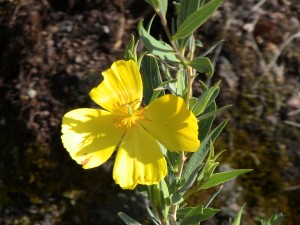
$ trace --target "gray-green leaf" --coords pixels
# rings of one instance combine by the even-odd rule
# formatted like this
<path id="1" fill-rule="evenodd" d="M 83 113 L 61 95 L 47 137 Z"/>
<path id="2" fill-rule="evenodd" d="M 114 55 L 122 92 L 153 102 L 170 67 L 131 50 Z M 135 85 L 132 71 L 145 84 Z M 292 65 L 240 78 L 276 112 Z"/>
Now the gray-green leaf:
<path id="1" fill-rule="evenodd" d="M 215 140 L 226 125 L 228 121 L 227 119 L 220 124 L 208 135 L 205 138 L 202 142 L 198 150 L 194 153 L 193 153 L 188 162 L 185 166 L 182 174 L 182 178 L 181 179 L 186 181 L 190 177 L 193 172 L 199 168 L 199 167 L 203 162 L 210 148 L 210 141 L 214 142 Z"/>
<path id="2" fill-rule="evenodd" d="M 241 222 L 241 218 L 243 210 L 246 204 L 243 204 L 241 208 L 239 210 L 232 224 L 233 225 L 240 225 Z"/>
<path id="3" fill-rule="evenodd" d="M 252 169 L 237 169 L 239 170 L 235 170 L 226 172 L 216 173 L 211 176 L 209 180 L 200 187 L 199 190 L 202 190 L 210 188 L 217 185 L 221 184 L 234 178 L 242 174 L 244 174 L 248 172 L 252 171 Z"/>
<path id="4" fill-rule="evenodd" d="M 191 34 L 205 22 L 216 10 L 221 4 L 222 4 L 223 0 L 212 0 L 196 11 L 187 17 L 187 19 L 179 26 L 178 30 L 174 36 L 173 35 L 173 39 L 181 39 L 186 37 L 190 35 Z"/>
<path id="5" fill-rule="evenodd" d="M 194 59 L 188 64 L 192 67 L 198 71 L 198 72 L 207 74 L 207 76 L 212 77 L 212 76 L 214 72 L 214 68 L 209 58 L 205 57 L 198 57 Z"/>
<path id="6" fill-rule="evenodd" d="M 153 97 L 154 89 L 157 88 L 162 82 L 160 72 L 157 61 L 154 57 L 145 56 L 142 61 L 141 72 L 141 74 L 143 82 L 143 94 L 144 96 L 143 101 L 146 105 L 150 102 L 152 95 Z M 161 93 L 159 93 L 157 97 L 159 97 Z"/>
<path id="7" fill-rule="evenodd" d="M 178 62 L 180 61 L 176 58 L 174 50 L 171 46 L 164 42 L 156 40 L 152 35 L 145 30 L 143 26 L 142 21 L 140 21 L 138 27 L 139 34 L 141 39 L 144 44 L 146 49 L 151 53 L 156 56 L 165 61 L 172 62 Z"/>
<path id="8" fill-rule="evenodd" d="M 218 212 L 221 210 L 217 209 L 209 208 L 204 208 L 200 206 L 200 207 L 189 208 L 185 208 L 178 210 L 178 215 L 177 213 L 178 218 L 184 217 L 183 218 L 180 224 L 183 225 L 194 225 L 198 224 L 203 221 L 204 221 L 213 216 Z"/>

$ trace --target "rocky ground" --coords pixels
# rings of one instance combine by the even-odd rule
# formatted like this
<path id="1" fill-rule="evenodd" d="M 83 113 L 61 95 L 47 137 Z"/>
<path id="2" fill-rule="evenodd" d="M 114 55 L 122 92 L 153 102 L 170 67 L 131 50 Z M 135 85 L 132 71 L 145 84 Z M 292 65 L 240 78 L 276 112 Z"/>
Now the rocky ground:
<path id="1" fill-rule="evenodd" d="M 124 47 L 130 38 L 130 34 L 136 34 L 137 20 L 151 17 L 153 13 L 148 5 L 140 0 L 38 0 L 0 1 L 0 145 L 0 224 L 122 224 L 115 214 L 119 211 L 126 212 L 145 224 L 143 202 L 135 193 L 121 191 L 111 180 L 111 164 L 92 170 L 84 171 L 72 161 L 61 145 L 60 136 L 60 123 L 64 113 L 74 108 L 94 106 L 87 94 L 101 79 L 100 73 L 114 61 L 123 57 Z M 296 224 L 299 218 L 300 149 L 300 4 L 298 0 L 239 1 L 235 0 L 227 0 L 213 18 L 200 29 L 198 35 L 207 48 L 221 40 L 225 40 L 210 55 L 216 67 L 216 73 L 213 79 L 205 82 L 212 83 L 219 79 L 223 79 L 219 105 L 231 104 L 235 105 L 234 109 L 219 118 L 230 117 L 232 121 L 218 143 L 219 147 L 229 149 L 222 160 L 235 168 L 255 168 L 257 172 L 247 176 L 236 186 L 239 196 L 231 196 L 230 191 L 223 194 L 224 218 L 234 214 L 243 201 L 247 201 L 246 224 L 253 224 L 261 216 L 268 215 L 276 209 L 284 211 L 289 219 L 284 224 Z M 218 220 L 210 222 L 214 224 L 222 223 Z"/>

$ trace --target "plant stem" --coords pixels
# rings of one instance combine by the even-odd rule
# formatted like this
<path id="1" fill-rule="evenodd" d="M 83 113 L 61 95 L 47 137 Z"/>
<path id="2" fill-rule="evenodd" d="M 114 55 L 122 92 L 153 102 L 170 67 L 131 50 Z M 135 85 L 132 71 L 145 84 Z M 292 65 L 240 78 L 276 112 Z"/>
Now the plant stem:
<path id="1" fill-rule="evenodd" d="M 174 49 L 176 56 L 181 62 L 184 66 L 187 72 L 188 79 L 187 88 L 187 93 L 185 101 L 187 105 L 188 109 L 189 107 L 189 101 L 192 96 L 192 84 L 194 80 L 195 77 L 194 72 L 192 67 L 188 65 L 188 61 L 185 57 L 184 55 L 184 51 L 180 52 L 176 43 L 173 39 L 170 31 L 168 27 L 167 21 L 166 19 L 160 10 L 156 11 L 160 19 L 161 23 L 173 49 Z M 177 174 L 177 179 L 180 181 L 186 159 L 184 151 L 181 151 L 180 156 L 180 163 L 179 168 Z M 171 213 L 170 224 L 172 225 L 176 225 L 177 216 L 177 212 L 179 208 L 179 205 L 172 205 L 171 209 Z M 192 52 L 189 60 L 192 60 L 193 56 L 193 52 Z"/>

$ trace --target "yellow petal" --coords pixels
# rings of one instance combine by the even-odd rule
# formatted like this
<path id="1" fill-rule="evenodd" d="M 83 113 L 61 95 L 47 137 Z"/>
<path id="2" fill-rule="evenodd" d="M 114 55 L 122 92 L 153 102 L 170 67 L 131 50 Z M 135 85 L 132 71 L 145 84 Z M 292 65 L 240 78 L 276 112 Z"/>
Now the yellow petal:
<path id="1" fill-rule="evenodd" d="M 164 95 L 147 106 L 144 110 L 145 119 L 142 119 L 138 121 L 149 133 L 169 150 L 172 151 L 189 151 L 193 152 L 197 150 L 200 144 L 198 137 L 198 127 L 197 120 L 193 113 L 187 109 L 187 106 L 182 98 L 172 95 Z"/>
<path id="2" fill-rule="evenodd" d="M 112 154 L 115 148 L 119 143 L 126 129 L 114 126 L 115 115 L 106 111 L 94 109 L 80 108 L 82 109 L 76 109 L 65 114 L 62 121 L 62 141 L 64 146 L 76 162 L 80 164 L 86 169 L 98 166 L 104 163 Z"/>
<path id="3" fill-rule="evenodd" d="M 158 142 L 152 137 L 138 124 L 132 127 L 127 130 L 118 150 L 114 166 L 113 175 L 114 180 L 118 184 L 124 189 L 133 189 L 138 184 L 142 184 L 149 185 L 158 183 L 162 179 L 166 176 L 167 170 L 167 165 L 164 157 L 159 146 Z"/>
<path id="4" fill-rule="evenodd" d="M 143 89 L 141 77 L 137 66 L 135 62 L 131 60 L 127 61 L 121 60 L 113 63 L 110 69 L 107 70 L 102 73 L 104 80 L 98 87 L 92 89 L 90 93 L 92 100 L 105 109 L 111 112 L 116 111 L 121 107 L 127 104 L 134 102 L 138 102 L 133 109 L 137 109 L 139 106 L 142 99 Z"/>

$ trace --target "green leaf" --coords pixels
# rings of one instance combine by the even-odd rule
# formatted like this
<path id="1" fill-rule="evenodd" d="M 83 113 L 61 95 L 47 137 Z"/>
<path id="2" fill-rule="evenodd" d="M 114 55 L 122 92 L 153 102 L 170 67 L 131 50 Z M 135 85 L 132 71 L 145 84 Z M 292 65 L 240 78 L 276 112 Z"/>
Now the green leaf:
<path id="1" fill-rule="evenodd" d="M 192 96 L 189 100 L 189 109 L 192 111 L 195 105 L 197 104 L 198 100 L 197 98 L 193 97 Z"/>
<path id="2" fill-rule="evenodd" d="M 183 193 L 177 192 L 175 192 L 171 197 L 171 201 L 173 205 L 178 205 L 184 201 L 183 197 Z"/>
<path id="3" fill-rule="evenodd" d="M 185 208 L 178 210 L 177 216 L 179 217 L 177 218 L 183 218 L 181 222 L 180 221 L 180 225 L 197 225 L 201 222 L 204 221 L 213 216 L 218 212 L 221 210 L 217 209 L 209 208 L 204 208 L 200 206 L 200 207 L 189 208 Z"/>
<path id="4" fill-rule="evenodd" d="M 185 21 L 187 17 L 197 10 L 198 10 L 201 4 L 202 1 L 203 3 L 203 0 L 181 0 L 179 5 L 177 8 L 178 15 L 177 18 L 177 29 L 179 28 L 181 24 Z M 181 50 L 186 46 L 188 42 L 192 42 L 194 40 L 191 40 L 191 36 L 188 37 L 184 39 L 178 40 L 178 45 L 180 50 Z"/>
<path id="5" fill-rule="evenodd" d="M 170 169 L 175 172 L 176 171 L 178 171 L 178 169 L 180 162 L 180 154 L 179 156 L 178 152 L 167 151 L 166 153 L 166 157 L 170 166 Z"/>
<path id="6" fill-rule="evenodd" d="M 226 172 L 216 173 L 211 176 L 209 180 L 200 187 L 199 190 L 202 190 L 210 188 L 217 185 L 221 184 L 234 178 L 242 174 L 244 174 L 248 172 L 252 171 L 252 169 L 237 169 L 239 170 L 235 170 Z"/>
<path id="7" fill-rule="evenodd" d="M 219 189 L 212 194 L 211 195 L 208 200 L 207 200 L 205 205 L 203 206 L 208 207 L 217 195 L 219 194 L 223 187 L 223 185 L 221 185 Z"/>
<path id="8" fill-rule="evenodd" d="M 193 185 L 196 180 L 197 177 L 200 170 L 202 166 L 198 166 L 200 167 L 198 168 L 192 172 L 192 173 L 188 178 L 186 181 L 182 180 L 184 182 L 184 186 L 183 184 L 182 188 L 180 188 L 178 192 L 182 193 L 183 194 Z"/>
<path id="9" fill-rule="evenodd" d="M 239 210 L 232 224 L 233 225 L 240 225 L 241 222 L 241 218 L 243 210 L 246 204 L 243 204 L 241 208 Z"/>
<path id="10" fill-rule="evenodd" d="M 186 18 L 194 12 L 199 9 L 201 0 L 181 0 L 178 8 L 177 25 L 178 28 L 186 19 Z"/>
<path id="11" fill-rule="evenodd" d="M 167 219 L 168 214 L 171 203 L 171 201 L 168 187 L 165 180 L 163 178 L 159 183 L 160 187 L 161 203 L 162 208 L 164 216 L 165 216 L 165 219 Z"/>
<path id="12" fill-rule="evenodd" d="M 277 225 L 281 224 L 282 221 L 284 217 L 283 213 L 279 212 L 275 213 L 274 213 L 271 218 L 266 221 L 264 220 L 259 221 L 261 222 L 261 225 Z"/>
<path id="13" fill-rule="evenodd" d="M 211 1 L 187 17 L 187 19 L 180 25 L 176 34 L 171 38 L 176 39 L 182 39 L 190 35 L 191 34 L 198 28 L 215 12 L 218 7 L 222 4 L 223 0 L 211 0 Z"/>
<path id="14" fill-rule="evenodd" d="M 146 0 L 146 2 L 150 4 L 157 13 L 158 13 L 160 10 L 165 18 L 166 14 L 168 6 L 168 0 Z"/>
<path id="15" fill-rule="evenodd" d="M 133 35 L 131 35 L 131 39 L 127 45 L 125 50 L 124 59 L 126 60 L 130 60 L 130 59 L 135 61 L 136 63 L 137 61 L 137 47 L 138 41 L 135 45 L 135 40 Z"/>
<path id="16" fill-rule="evenodd" d="M 138 25 L 138 30 L 140 37 L 146 48 L 149 52 L 156 56 L 157 56 L 164 61 L 170 62 L 174 62 L 178 63 L 180 61 L 176 58 L 174 50 L 171 46 L 164 42 L 156 40 L 153 36 L 152 36 L 144 29 L 142 21 L 140 21 Z"/>
<path id="17" fill-rule="evenodd" d="M 202 119 L 200 118 L 198 123 L 199 125 L 199 140 L 202 142 L 207 135 L 210 131 L 212 125 L 215 119 L 215 116 L 211 116 L 213 117 L 210 117 Z M 216 109 L 216 105 L 215 101 L 209 105 L 204 111 L 203 113 L 204 115 L 210 113 L 210 112 L 214 112 Z"/>
<path id="18" fill-rule="evenodd" d="M 148 105 L 154 92 L 154 89 L 158 87 L 162 82 L 160 72 L 157 61 L 154 57 L 145 56 L 142 61 L 141 72 L 141 74 L 143 82 L 143 96 L 144 94 L 143 102 L 147 105 Z M 156 97 L 158 97 L 162 95 L 160 91 Z"/>
<path id="19" fill-rule="evenodd" d="M 213 45 L 209 47 L 209 49 L 202 53 L 201 56 L 203 57 L 207 55 L 212 52 L 212 51 L 218 47 L 218 48 L 222 47 L 223 42 L 225 41 L 223 40 L 221 40 L 219 41 Z M 201 46 L 200 44 L 199 48 L 200 46 L 202 47 L 204 46 Z"/>
<path id="20" fill-rule="evenodd" d="M 213 116 L 206 119 L 199 119 L 199 123 L 198 121 L 199 127 L 199 140 L 201 141 L 205 140 L 204 139 L 210 131 L 212 125 L 215 119 L 215 116 Z M 215 111 L 217 107 L 215 101 L 214 101 L 209 105 L 207 106 L 203 112 L 203 114 L 209 113 Z M 202 87 L 203 91 L 207 91 L 208 89 L 208 88 L 204 82 L 200 81 L 201 89 Z"/>
<path id="21" fill-rule="evenodd" d="M 220 82 L 217 82 L 215 85 L 208 89 L 204 91 L 204 92 L 198 99 L 198 103 L 194 106 L 193 111 L 194 115 L 197 116 L 201 114 L 205 109 L 208 106 L 215 100 L 219 93 L 219 86 Z"/>
<path id="22" fill-rule="evenodd" d="M 187 163 L 184 168 L 181 179 L 186 181 L 190 177 L 192 173 L 200 167 L 204 160 L 210 148 L 210 141 L 214 142 L 217 137 L 226 125 L 228 121 L 227 119 L 220 124 L 208 135 L 205 138 L 202 142 L 198 150 L 194 153 L 192 155 Z"/>
<path id="23" fill-rule="evenodd" d="M 214 116 L 223 112 L 227 110 L 233 106 L 231 105 L 228 105 L 224 106 L 214 111 L 207 113 L 203 113 L 200 117 L 199 115 L 198 119 L 204 119 Z"/>
<path id="24" fill-rule="evenodd" d="M 198 72 L 207 74 L 207 76 L 212 77 L 212 76 L 214 72 L 214 68 L 209 58 L 205 57 L 199 57 L 195 58 L 188 64 L 192 67 L 198 71 Z"/>
<path id="25" fill-rule="evenodd" d="M 160 3 L 160 9 L 164 17 L 166 17 L 166 13 L 168 8 L 168 0 L 161 0 Z"/>
<path id="26" fill-rule="evenodd" d="M 185 94 L 186 90 L 186 84 L 185 77 L 186 79 L 185 71 L 183 70 L 179 70 L 177 73 L 177 95 L 182 96 Z"/>
<path id="27" fill-rule="evenodd" d="M 140 185 L 140 183 L 135 189 L 138 193 L 139 191 L 139 195 L 140 193 L 143 197 L 148 198 L 148 186 L 144 185 Z"/>
<path id="28" fill-rule="evenodd" d="M 125 224 L 130 225 L 142 225 L 136 221 L 124 213 L 123 212 L 119 212 L 118 215 L 122 220 Z"/>

